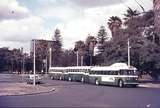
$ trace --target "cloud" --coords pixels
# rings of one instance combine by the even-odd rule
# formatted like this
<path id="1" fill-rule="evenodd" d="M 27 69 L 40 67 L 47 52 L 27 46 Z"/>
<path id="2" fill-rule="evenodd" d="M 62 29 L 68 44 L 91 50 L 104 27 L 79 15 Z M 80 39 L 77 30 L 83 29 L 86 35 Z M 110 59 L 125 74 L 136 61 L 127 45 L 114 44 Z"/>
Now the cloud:
<path id="1" fill-rule="evenodd" d="M 12 48 L 26 47 L 23 49 L 26 49 L 27 53 L 29 51 L 30 43 L 31 40 L 34 39 L 47 38 L 42 36 L 44 35 L 42 34 L 46 33 L 47 28 L 46 30 L 43 25 L 45 25 L 42 23 L 44 23 L 42 19 L 38 17 L 32 16 L 22 19 L 18 20 L 4 20 L 0 22 L 0 33 L 1 35 L 0 40 L 1 42 L 0 47 L 6 46 L 10 46 Z"/>
<path id="2" fill-rule="evenodd" d="M 23 44 L 20 42 L 6 41 L 1 41 L 0 44 L 1 47 L 8 47 L 10 49 L 19 48 L 23 47 L 24 51 L 25 52 L 29 53 L 30 51 L 30 42 L 23 42 Z M 7 43 L 7 44 L 6 45 L 6 43 Z"/>
<path id="3" fill-rule="evenodd" d="M 72 8 L 72 7 L 65 6 L 63 7 L 47 7 L 41 10 L 39 10 L 40 12 L 38 16 L 39 16 L 46 19 L 46 18 L 50 18 L 57 19 L 61 21 L 67 21 L 75 18 L 76 17 L 80 16 L 81 15 L 79 11 L 79 13 L 77 13 L 77 10 Z M 53 21 L 54 23 L 54 20 Z"/>
<path id="4" fill-rule="evenodd" d="M 19 41 L 21 42 L 28 41 L 40 34 L 40 32 L 43 32 L 43 20 L 39 18 L 34 16 L 30 16 L 30 17 L 19 20 L 4 20 L 0 22 L 0 34 L 2 34 L 0 40 L 7 41 Z"/>
<path id="5" fill-rule="evenodd" d="M 123 3 L 123 2 L 127 1 L 128 0 L 123 0 L 123 1 L 122 3 L 122 0 L 71 0 L 71 2 L 81 7 L 85 7 L 89 8 L 93 7 L 106 6 L 117 4 Z"/>
<path id="6" fill-rule="evenodd" d="M 6 46 L 20 48 L 22 45 L 29 53 L 31 39 L 53 39 L 54 30 L 57 28 L 60 28 L 63 39 L 64 45 L 63 43 L 63 48 L 73 48 L 75 41 L 81 40 L 85 40 L 89 34 L 96 36 L 99 29 L 101 25 L 105 26 L 109 32 L 107 25 L 108 18 L 111 16 L 118 16 L 123 17 L 123 14 L 126 12 L 127 6 L 131 6 L 134 9 L 140 9 L 138 5 L 132 0 L 75 0 L 29 0 L 25 1 L 19 0 L 18 1 L 14 0 L 2 0 L 0 4 L 0 35 L 1 33 L 0 42 L 0 47 Z M 149 0 L 144 0 L 146 1 L 140 2 L 148 9 L 152 9 Z M 124 1 L 122 5 L 122 1 Z"/>
<path id="7" fill-rule="evenodd" d="M 29 12 L 27 8 L 24 7 L 19 5 L 17 1 L 13 0 L 1 0 L 0 7 L 0 20 L 13 19 L 19 19 L 24 18 L 28 16 L 29 16 Z"/>

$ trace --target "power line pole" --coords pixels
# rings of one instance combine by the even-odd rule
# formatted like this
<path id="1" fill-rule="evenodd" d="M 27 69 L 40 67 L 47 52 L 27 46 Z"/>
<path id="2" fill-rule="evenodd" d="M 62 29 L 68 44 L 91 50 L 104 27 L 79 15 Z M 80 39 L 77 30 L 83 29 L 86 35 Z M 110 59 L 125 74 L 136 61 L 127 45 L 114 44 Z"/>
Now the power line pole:
<path id="1" fill-rule="evenodd" d="M 83 56 L 81 56 L 81 66 L 83 66 Z"/>
<path id="2" fill-rule="evenodd" d="M 52 50 L 53 49 L 49 48 L 50 57 L 49 58 L 49 69 L 51 67 L 52 59 Z"/>
<path id="3" fill-rule="evenodd" d="M 46 58 L 45 63 L 46 71 L 45 69 L 46 73 L 47 76 L 47 69 L 48 65 L 47 67 L 48 64 L 47 63 L 48 59 L 47 61 L 47 55 Z"/>
<path id="4" fill-rule="evenodd" d="M 128 37 L 128 67 L 130 67 L 130 47 L 131 49 L 130 45 L 130 41 Z"/>
<path id="5" fill-rule="evenodd" d="M 35 73 L 36 75 L 35 70 L 35 39 L 34 42 L 34 53 L 33 62 L 33 66 L 34 76 L 33 85 L 35 86 L 36 85 L 35 80 Z"/>
<path id="6" fill-rule="evenodd" d="M 77 67 L 79 64 L 79 56 L 78 58 L 79 53 L 77 49 L 76 55 L 77 53 Z"/>

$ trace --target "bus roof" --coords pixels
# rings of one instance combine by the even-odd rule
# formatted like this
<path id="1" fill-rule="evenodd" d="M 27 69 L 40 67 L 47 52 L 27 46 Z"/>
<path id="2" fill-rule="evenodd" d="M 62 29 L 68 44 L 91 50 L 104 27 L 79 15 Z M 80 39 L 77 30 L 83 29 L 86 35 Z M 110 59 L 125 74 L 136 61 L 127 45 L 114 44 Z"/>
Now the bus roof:
<path id="1" fill-rule="evenodd" d="M 113 64 L 110 66 L 96 67 L 94 67 L 90 70 L 94 71 L 98 70 L 101 71 L 99 70 L 103 71 L 107 71 L 105 70 L 109 71 L 113 71 L 124 70 L 137 70 L 135 67 L 131 66 L 129 67 L 127 64 L 123 63 L 117 63 Z"/>
<path id="2" fill-rule="evenodd" d="M 50 69 L 65 69 L 67 67 L 50 67 Z"/>
<path id="3" fill-rule="evenodd" d="M 138 70 L 133 66 L 129 66 L 125 63 L 115 63 L 113 64 L 109 67 L 114 68 L 115 68 L 123 70 L 123 69 L 134 70 Z"/>
<path id="4" fill-rule="evenodd" d="M 66 67 L 66 69 L 91 69 L 91 66 L 69 66 L 71 67 Z"/>
<path id="5" fill-rule="evenodd" d="M 103 67 L 94 67 L 90 69 L 93 71 L 99 71 L 97 70 L 106 71 L 118 71 L 118 69 L 109 67 L 110 66 L 105 66 Z"/>

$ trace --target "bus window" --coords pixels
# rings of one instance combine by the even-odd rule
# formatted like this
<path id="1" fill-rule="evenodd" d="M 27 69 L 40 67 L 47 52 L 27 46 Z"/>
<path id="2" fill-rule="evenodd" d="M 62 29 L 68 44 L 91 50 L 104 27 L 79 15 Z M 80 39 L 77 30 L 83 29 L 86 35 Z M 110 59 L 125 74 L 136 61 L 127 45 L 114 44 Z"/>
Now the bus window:
<path id="1" fill-rule="evenodd" d="M 120 72 L 120 75 L 136 75 L 136 71 L 135 73 L 134 70 L 120 70 L 119 74 Z"/>

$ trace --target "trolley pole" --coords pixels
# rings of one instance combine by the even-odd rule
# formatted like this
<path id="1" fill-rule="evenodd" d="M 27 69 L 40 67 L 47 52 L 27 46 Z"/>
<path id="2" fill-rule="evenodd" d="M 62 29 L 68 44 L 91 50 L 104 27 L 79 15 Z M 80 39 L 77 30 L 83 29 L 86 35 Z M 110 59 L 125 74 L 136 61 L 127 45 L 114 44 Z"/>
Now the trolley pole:
<path id="1" fill-rule="evenodd" d="M 130 48 L 130 42 L 128 37 L 128 67 L 130 67 L 130 50 L 131 46 Z"/>
<path id="2" fill-rule="evenodd" d="M 33 85 L 35 86 L 36 85 L 35 80 L 35 73 L 36 75 L 35 70 L 35 39 L 34 42 L 34 51 L 33 64 L 33 68 L 34 76 Z"/>

